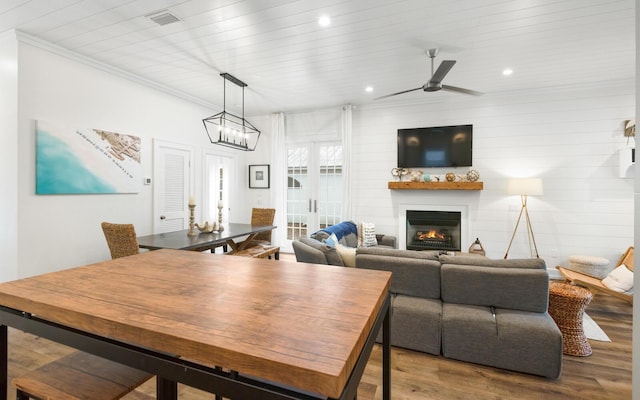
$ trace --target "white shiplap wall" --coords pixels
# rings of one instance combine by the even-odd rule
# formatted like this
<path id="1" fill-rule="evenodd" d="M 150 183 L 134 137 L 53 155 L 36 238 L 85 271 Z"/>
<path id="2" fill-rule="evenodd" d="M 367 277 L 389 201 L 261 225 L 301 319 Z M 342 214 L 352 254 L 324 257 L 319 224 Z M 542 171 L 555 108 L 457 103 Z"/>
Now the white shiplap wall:
<path id="1" fill-rule="evenodd" d="M 359 107 L 354 112 L 354 129 L 353 214 L 355 219 L 375 221 L 378 231 L 400 235 L 398 224 L 398 203 L 420 204 L 465 205 L 469 206 L 471 238 L 479 237 L 491 258 L 504 257 L 520 208 L 520 197 L 506 195 L 506 184 L 509 177 L 542 177 L 545 196 L 529 198 L 529 208 L 539 252 L 550 267 L 565 263 L 571 254 L 601 255 L 615 262 L 624 250 L 633 243 L 633 179 L 623 179 L 618 176 L 618 149 L 635 145 L 623 136 L 624 120 L 634 118 L 635 106 L 634 82 L 627 81 L 578 87 L 546 88 L 534 91 L 493 94 L 475 97 L 435 93 L 423 93 L 402 104 Z M 401 128 L 463 124 L 474 124 L 474 141 L 473 168 L 478 170 L 484 185 L 484 191 L 392 191 L 387 189 L 387 182 L 394 179 L 389 172 L 396 164 L 396 129 Z M 521 225 L 509 255 L 513 258 L 529 256 L 525 228 Z M 428 172 L 445 174 L 448 169 L 436 169 Z M 469 168 L 460 168 L 453 171 L 463 175 Z M 463 250 L 471 243 L 462 243 Z"/>

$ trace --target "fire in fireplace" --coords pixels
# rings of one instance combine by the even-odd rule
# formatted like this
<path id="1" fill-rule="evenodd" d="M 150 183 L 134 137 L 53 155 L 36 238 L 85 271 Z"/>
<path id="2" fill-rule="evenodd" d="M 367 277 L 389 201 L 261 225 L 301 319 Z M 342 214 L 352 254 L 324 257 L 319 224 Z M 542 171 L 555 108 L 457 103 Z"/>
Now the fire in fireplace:
<path id="1" fill-rule="evenodd" d="M 435 250 L 460 251 L 461 223 L 461 212 L 435 211 L 421 211 L 407 210 L 407 249 L 412 250 Z"/>

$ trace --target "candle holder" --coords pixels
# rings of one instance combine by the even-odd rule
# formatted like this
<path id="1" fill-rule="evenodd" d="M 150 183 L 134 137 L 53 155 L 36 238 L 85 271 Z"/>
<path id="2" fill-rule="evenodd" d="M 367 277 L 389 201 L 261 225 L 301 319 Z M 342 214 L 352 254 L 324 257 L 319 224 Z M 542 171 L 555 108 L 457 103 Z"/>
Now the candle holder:
<path id="1" fill-rule="evenodd" d="M 195 218 L 194 214 L 195 204 L 189 204 L 188 206 L 190 211 L 189 222 L 189 230 L 187 234 L 188 237 L 197 236 L 197 232 L 194 228 L 195 224 Z"/>
<path id="2" fill-rule="evenodd" d="M 225 229 L 224 228 L 222 224 L 223 211 L 222 213 L 223 206 L 220 204 L 218 204 L 218 207 L 217 207 L 219 211 L 218 214 L 218 231 L 221 232 Z"/>

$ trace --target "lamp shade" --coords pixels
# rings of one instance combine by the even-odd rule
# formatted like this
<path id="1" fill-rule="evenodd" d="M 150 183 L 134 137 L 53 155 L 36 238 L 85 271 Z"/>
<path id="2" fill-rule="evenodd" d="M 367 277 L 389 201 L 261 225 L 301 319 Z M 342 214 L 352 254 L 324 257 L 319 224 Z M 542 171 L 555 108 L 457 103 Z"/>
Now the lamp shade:
<path id="1" fill-rule="evenodd" d="M 509 179 L 507 189 L 508 194 L 513 195 L 543 195 L 543 186 L 541 178 L 515 178 L 513 179 Z"/>

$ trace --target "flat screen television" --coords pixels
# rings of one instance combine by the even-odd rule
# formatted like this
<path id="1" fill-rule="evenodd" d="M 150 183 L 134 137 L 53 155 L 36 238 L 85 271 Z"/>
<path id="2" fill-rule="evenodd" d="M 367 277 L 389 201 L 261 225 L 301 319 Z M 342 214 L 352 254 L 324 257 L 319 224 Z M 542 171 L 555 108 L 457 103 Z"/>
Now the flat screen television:
<path id="1" fill-rule="evenodd" d="M 453 126 L 416 128 L 408 129 L 398 129 L 398 167 L 403 168 L 459 167 L 472 166 L 472 136 L 473 132 L 472 125 L 457 125 Z"/>

